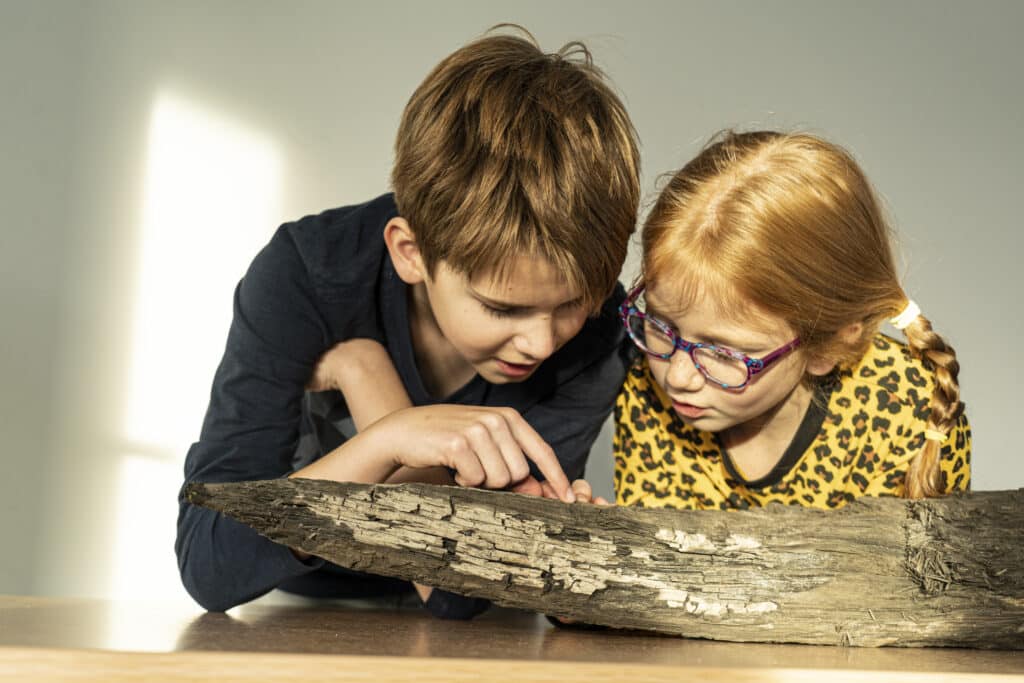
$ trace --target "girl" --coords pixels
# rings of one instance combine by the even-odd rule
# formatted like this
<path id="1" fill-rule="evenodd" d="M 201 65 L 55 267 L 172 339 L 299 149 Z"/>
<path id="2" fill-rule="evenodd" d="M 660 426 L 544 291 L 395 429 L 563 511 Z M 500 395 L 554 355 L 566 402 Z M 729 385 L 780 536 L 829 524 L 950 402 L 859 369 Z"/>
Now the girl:
<path id="1" fill-rule="evenodd" d="M 619 309 L 624 324 L 641 354 L 632 365 L 616 406 L 615 473 L 617 503 L 653 507 L 738 509 L 775 502 L 833 509 L 861 495 L 934 496 L 969 487 L 970 432 L 959 396 L 957 359 L 954 352 L 899 286 L 883 213 L 861 169 L 843 149 L 807 134 L 725 133 L 672 178 L 649 215 L 643 234 L 642 282 Z M 879 333 L 886 319 L 905 334 L 906 344 Z"/>

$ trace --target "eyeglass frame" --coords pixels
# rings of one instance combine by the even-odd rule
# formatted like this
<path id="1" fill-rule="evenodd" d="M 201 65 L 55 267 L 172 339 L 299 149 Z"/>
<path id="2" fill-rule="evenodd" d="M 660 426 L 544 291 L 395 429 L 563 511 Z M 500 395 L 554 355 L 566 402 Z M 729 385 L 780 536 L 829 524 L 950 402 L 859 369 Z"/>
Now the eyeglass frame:
<path id="1" fill-rule="evenodd" d="M 646 284 L 640 284 L 629 293 L 618 309 L 621 322 L 632 342 L 642 351 L 648 355 L 663 360 L 669 360 L 678 350 L 688 354 L 696 369 L 708 380 L 724 389 L 733 391 L 745 388 L 753 378 L 766 370 L 790 352 L 800 346 L 802 340 L 798 337 L 760 358 L 752 357 L 744 353 L 722 346 L 686 340 L 676 333 L 666 322 L 655 316 L 646 314 L 636 306 L 636 299 L 645 290 Z M 747 377 L 742 383 L 733 385 L 727 384 L 709 374 L 696 358 L 695 352 L 703 347 L 743 362 L 747 371 Z M 673 342 L 673 349 L 667 353 L 658 353 L 650 350 L 637 339 L 629 323 L 630 315 L 645 321 L 649 320 Z"/>

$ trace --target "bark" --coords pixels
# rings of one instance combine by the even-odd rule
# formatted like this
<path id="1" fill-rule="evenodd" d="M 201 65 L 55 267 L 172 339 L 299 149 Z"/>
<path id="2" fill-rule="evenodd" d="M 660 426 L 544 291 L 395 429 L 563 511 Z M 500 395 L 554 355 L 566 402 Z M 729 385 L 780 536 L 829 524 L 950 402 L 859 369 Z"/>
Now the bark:
<path id="1" fill-rule="evenodd" d="M 880 646 L 939 646 L 1024 649 L 1024 490 L 985 492 L 918 501 L 889 498 L 864 498 L 833 512 L 780 506 L 741 512 L 657 510 L 583 505 L 505 493 L 418 484 L 391 486 L 285 479 L 227 484 L 189 484 L 189 502 L 224 512 L 273 540 L 356 570 L 411 580 L 495 602 L 595 624 L 720 640 Z"/>

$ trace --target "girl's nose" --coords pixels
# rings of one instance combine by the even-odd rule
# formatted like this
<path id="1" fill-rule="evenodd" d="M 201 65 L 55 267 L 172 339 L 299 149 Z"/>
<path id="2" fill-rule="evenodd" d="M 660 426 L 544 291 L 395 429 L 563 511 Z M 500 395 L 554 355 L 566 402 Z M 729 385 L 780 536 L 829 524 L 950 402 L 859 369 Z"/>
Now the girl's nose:
<path id="1" fill-rule="evenodd" d="M 707 379 L 696 367 L 689 353 L 677 350 L 669 360 L 669 367 L 666 376 L 666 382 L 671 388 L 681 391 L 693 392 L 702 388 Z"/>

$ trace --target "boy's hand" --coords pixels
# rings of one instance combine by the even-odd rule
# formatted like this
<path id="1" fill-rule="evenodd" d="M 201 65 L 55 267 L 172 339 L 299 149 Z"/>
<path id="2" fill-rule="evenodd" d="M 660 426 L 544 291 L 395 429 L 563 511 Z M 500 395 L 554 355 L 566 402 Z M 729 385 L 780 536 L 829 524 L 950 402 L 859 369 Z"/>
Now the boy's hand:
<path id="1" fill-rule="evenodd" d="M 342 392 L 357 431 L 361 431 L 373 422 L 390 413 L 412 405 L 401 379 L 395 369 L 387 350 L 377 341 L 364 338 L 355 338 L 338 343 L 321 356 L 305 389 L 312 391 L 336 390 Z"/>
<path id="2" fill-rule="evenodd" d="M 341 342 L 324 353 L 318 360 L 313 373 L 305 388 L 310 391 L 319 392 L 333 390 L 340 390 L 339 376 L 343 373 L 342 366 L 345 360 L 345 351 L 347 342 Z"/>
<path id="3" fill-rule="evenodd" d="M 462 486 L 502 489 L 524 482 L 530 477 L 529 461 L 534 462 L 545 477 L 552 497 L 575 503 L 575 494 L 552 449 L 516 410 L 509 408 L 440 404 L 400 410 L 385 417 L 372 425 L 361 435 L 364 441 L 370 441 L 372 450 L 388 453 L 394 465 L 423 468 L 441 465 L 455 470 L 455 482 Z"/>
<path id="4" fill-rule="evenodd" d="M 344 392 L 346 388 L 353 388 L 353 384 L 384 373 L 393 374 L 397 377 L 387 351 L 379 342 L 366 338 L 353 338 L 336 344 L 321 355 L 305 388 L 313 392 L 336 390 Z"/>
<path id="5" fill-rule="evenodd" d="M 460 485 L 502 490 L 530 478 L 528 461 L 533 461 L 548 480 L 549 497 L 575 502 L 574 493 L 552 450 L 518 412 L 510 408 L 451 405 L 438 405 L 413 408 L 386 349 L 376 341 L 357 338 L 338 343 L 320 357 L 306 388 L 313 391 L 338 390 L 344 395 L 359 435 L 353 441 L 371 445 L 378 457 L 361 463 L 337 462 L 341 453 L 333 454 L 293 475 L 355 481 L 418 480 L 416 473 L 395 472 L 402 467 L 421 469 L 442 466 L 456 470 L 455 482 Z"/>

